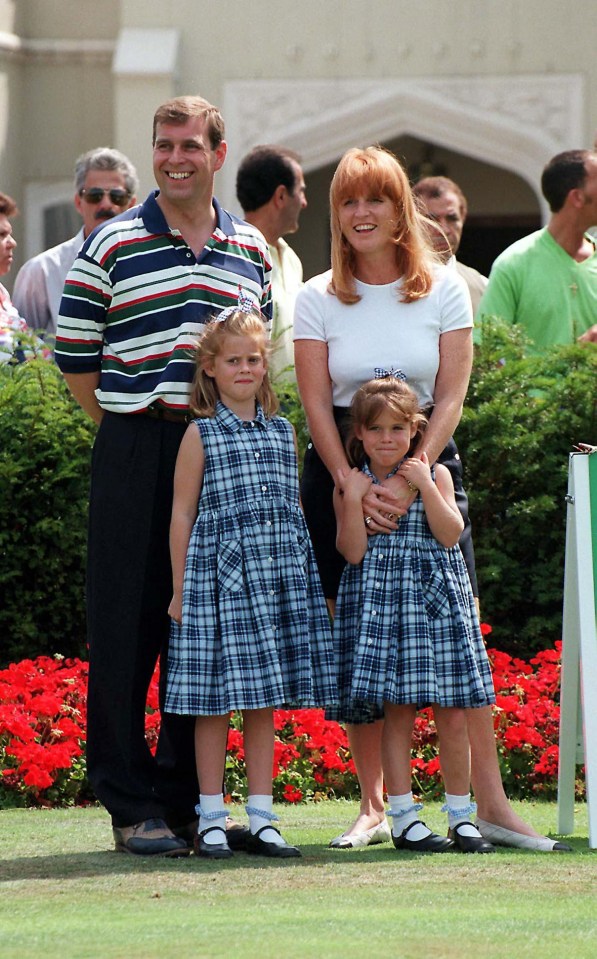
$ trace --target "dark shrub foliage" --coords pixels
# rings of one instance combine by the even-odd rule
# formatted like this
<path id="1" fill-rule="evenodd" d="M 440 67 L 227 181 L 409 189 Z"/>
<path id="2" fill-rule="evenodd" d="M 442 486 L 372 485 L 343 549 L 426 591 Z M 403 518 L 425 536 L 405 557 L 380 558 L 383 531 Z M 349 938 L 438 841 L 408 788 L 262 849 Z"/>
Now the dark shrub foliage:
<path id="1" fill-rule="evenodd" d="M 483 619 L 493 625 L 492 645 L 526 659 L 561 637 L 568 454 L 579 441 L 597 445 L 597 348 L 591 345 L 554 348 L 540 357 L 528 356 L 523 336 L 513 328 L 497 323 L 485 323 L 482 342 L 476 350 L 475 365 L 463 416 L 456 435 L 465 466 L 465 483 L 470 497 Z M 70 396 L 57 367 L 40 359 L 20 365 L 0 367 L 0 665 L 44 654 L 82 655 L 85 647 L 84 595 L 86 528 L 90 457 L 95 427 Z M 277 386 L 281 402 L 281 413 L 291 420 L 297 432 L 301 463 L 307 436 L 305 419 L 295 386 Z"/>
<path id="2" fill-rule="evenodd" d="M 58 370 L 51 362 L 35 359 L 21 365 L 0 366 L 0 664 L 45 654 L 82 655 L 85 649 L 85 622 L 84 599 L 86 531 L 90 455 L 95 427 L 72 399 Z"/>
<path id="3" fill-rule="evenodd" d="M 526 355 L 523 334 L 504 324 L 494 322 L 484 325 L 483 339 L 476 351 L 474 369 L 464 411 L 456 436 L 464 463 L 465 486 L 469 494 L 483 619 L 493 625 L 492 645 L 525 658 L 561 638 L 567 487 L 569 454 L 578 442 L 597 444 L 597 348 L 591 344 L 552 348 L 540 356 Z"/>

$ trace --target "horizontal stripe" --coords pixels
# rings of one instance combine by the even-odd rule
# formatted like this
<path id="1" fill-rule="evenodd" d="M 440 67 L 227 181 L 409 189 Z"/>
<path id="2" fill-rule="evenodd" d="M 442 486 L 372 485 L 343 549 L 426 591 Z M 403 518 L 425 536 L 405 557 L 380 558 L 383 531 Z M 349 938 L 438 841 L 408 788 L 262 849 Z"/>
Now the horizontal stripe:
<path id="1" fill-rule="evenodd" d="M 107 222 L 87 239 L 68 275 L 61 304 L 56 341 L 56 361 L 65 374 L 100 371 L 100 385 L 96 394 L 101 407 L 110 411 L 141 410 L 157 400 L 174 408 L 187 402 L 194 371 L 194 346 L 203 328 L 221 309 L 237 303 L 239 285 L 253 300 L 257 309 L 271 322 L 271 266 L 267 244 L 254 228 L 226 212 L 214 201 L 218 225 L 198 260 L 180 235 L 171 233 L 153 193 L 144 203 Z"/>

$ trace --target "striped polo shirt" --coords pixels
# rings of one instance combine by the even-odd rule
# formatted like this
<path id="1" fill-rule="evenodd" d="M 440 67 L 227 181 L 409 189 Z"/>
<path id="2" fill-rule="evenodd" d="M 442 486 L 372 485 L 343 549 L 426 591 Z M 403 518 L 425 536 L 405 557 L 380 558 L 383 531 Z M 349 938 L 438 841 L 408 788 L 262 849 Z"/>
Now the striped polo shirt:
<path id="1" fill-rule="evenodd" d="M 93 232 L 83 246 L 66 280 L 58 321 L 55 357 L 60 370 L 68 374 L 101 372 L 97 398 L 103 410 L 124 413 L 142 412 L 156 402 L 172 410 L 186 410 L 195 366 L 193 353 L 197 337 L 206 323 L 223 308 L 236 304 L 240 285 L 267 320 L 271 320 L 271 263 L 266 241 L 255 228 L 224 210 L 213 200 L 218 224 L 200 255 L 196 257 L 178 230 L 171 230 L 156 200 L 157 190 L 141 204 L 116 217 Z"/>

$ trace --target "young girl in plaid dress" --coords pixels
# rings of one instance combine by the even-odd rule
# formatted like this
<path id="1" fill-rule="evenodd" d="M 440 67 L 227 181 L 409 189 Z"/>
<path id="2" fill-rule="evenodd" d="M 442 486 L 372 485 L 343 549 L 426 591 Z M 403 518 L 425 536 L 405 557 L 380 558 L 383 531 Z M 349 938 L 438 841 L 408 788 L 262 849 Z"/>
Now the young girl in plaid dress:
<path id="1" fill-rule="evenodd" d="M 274 415 L 278 405 L 267 376 L 268 341 L 262 318 L 241 300 L 241 309 L 229 308 L 207 327 L 197 347 L 197 368 L 190 404 L 198 418 L 191 422 L 182 442 L 175 471 L 171 542 L 174 594 L 168 611 L 173 621 L 168 660 L 166 711 L 196 716 L 195 749 L 200 792 L 195 853 L 210 858 L 229 858 L 232 854 L 226 840 L 226 818 L 222 790 L 230 710 L 243 710 L 244 744 L 248 779 L 249 851 L 277 858 L 300 856 L 298 849 L 287 844 L 272 824 L 272 777 L 274 742 L 273 708 L 320 706 L 337 701 L 330 625 L 308 534 L 299 503 L 296 441 L 291 423 Z"/>
<path id="2" fill-rule="evenodd" d="M 493 685 L 466 568 L 457 543 L 463 526 L 449 470 L 439 464 L 431 469 L 425 453 L 420 460 L 409 456 L 426 421 L 419 409 L 416 394 L 401 380 L 391 375 L 365 383 L 354 395 L 347 451 L 355 469 L 340 478 L 334 496 L 337 525 L 337 547 L 348 563 L 342 576 L 333 629 L 340 663 L 340 706 L 336 717 L 349 722 L 377 715 L 382 707 L 385 715 L 382 748 L 383 770 L 393 824 L 392 836 L 396 849 L 439 853 L 454 848 L 467 852 L 493 852 L 469 819 L 475 808 L 470 799 L 470 763 L 465 708 L 485 706 L 494 702 Z M 417 708 L 432 704 L 440 739 L 440 762 L 445 786 L 450 838 L 433 834 L 417 816 L 422 806 L 412 800 L 410 759 L 413 727 Z M 381 483 L 398 471 L 418 496 L 393 533 L 368 536 L 366 516 L 364 523 L 362 501 L 372 483 Z"/>

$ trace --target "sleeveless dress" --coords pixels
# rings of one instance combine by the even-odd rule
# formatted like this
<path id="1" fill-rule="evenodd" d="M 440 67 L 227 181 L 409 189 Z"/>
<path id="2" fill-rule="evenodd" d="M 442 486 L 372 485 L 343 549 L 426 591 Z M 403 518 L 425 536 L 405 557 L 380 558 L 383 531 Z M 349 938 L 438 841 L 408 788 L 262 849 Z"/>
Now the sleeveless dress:
<path id="1" fill-rule="evenodd" d="M 337 701 L 331 630 L 307 528 L 299 504 L 297 463 L 291 424 L 281 417 L 266 418 L 259 404 L 253 421 L 243 421 L 219 401 L 213 418 L 195 419 L 205 450 L 205 468 L 197 518 L 191 534 L 184 573 L 182 626 L 172 622 L 168 658 L 166 712 L 195 715 L 219 715 L 232 710 L 270 707 L 323 706 Z"/>
<path id="2" fill-rule="evenodd" d="M 367 553 L 359 565 L 346 565 L 341 581 L 334 625 L 334 637 L 339 666 L 339 707 L 328 710 L 328 716 L 345 722 L 366 722 L 381 717 L 383 703 L 416 704 L 420 708 L 435 703 L 447 707 L 482 707 L 495 701 L 490 667 L 479 625 L 469 578 L 459 546 L 445 548 L 433 536 L 426 519 L 422 500 L 419 495 L 393 532 L 369 537 Z M 366 465 L 362 471 L 372 476 Z"/>

